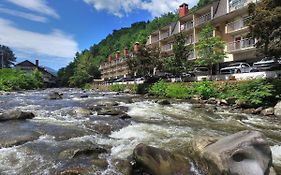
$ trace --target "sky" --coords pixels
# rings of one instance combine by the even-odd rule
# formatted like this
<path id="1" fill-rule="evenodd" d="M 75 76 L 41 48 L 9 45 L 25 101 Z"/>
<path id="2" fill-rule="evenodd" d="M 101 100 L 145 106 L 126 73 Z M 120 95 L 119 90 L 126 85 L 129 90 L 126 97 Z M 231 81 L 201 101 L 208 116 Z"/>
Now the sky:
<path id="1" fill-rule="evenodd" d="M 114 30 L 129 26 L 135 22 L 151 20 L 155 17 L 168 12 L 177 10 L 179 5 L 184 2 L 189 4 L 190 7 L 194 6 L 198 0 L 0 0 L 0 45 L 5 45 L 11 48 L 17 57 L 17 63 L 27 59 L 33 62 L 38 58 L 41 66 L 46 66 L 56 70 L 66 65 L 73 60 L 75 53 L 87 49 L 92 45 L 98 43 Z"/>

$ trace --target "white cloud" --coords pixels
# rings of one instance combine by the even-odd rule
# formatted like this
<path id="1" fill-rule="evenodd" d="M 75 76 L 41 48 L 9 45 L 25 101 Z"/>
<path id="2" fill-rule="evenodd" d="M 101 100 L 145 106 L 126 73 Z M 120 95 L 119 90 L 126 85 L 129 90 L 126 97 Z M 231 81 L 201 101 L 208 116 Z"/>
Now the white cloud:
<path id="1" fill-rule="evenodd" d="M 27 13 L 18 11 L 5 8 L 0 7 L 0 13 L 2 13 L 14 16 L 23 18 L 29 20 L 37 22 L 46 22 L 48 21 L 46 17 L 32 14 L 31 13 Z"/>
<path id="2" fill-rule="evenodd" d="M 181 4 L 186 1 L 184 0 L 82 0 L 88 4 L 92 5 L 96 10 L 103 10 L 107 11 L 112 14 L 119 17 L 124 17 L 122 16 L 126 15 L 136 9 L 139 9 L 146 10 L 154 17 L 159 16 L 165 13 L 177 10 L 180 4 Z M 199 1 L 197 0 L 192 0 L 188 1 L 190 7 L 194 6 Z"/>
<path id="3" fill-rule="evenodd" d="M 38 13 L 54 17 L 55 18 L 59 18 L 59 16 L 55 10 L 53 8 L 49 7 L 46 1 L 47 0 L 5 0 L 16 5 Z"/>
<path id="4" fill-rule="evenodd" d="M 38 33 L 20 29 L 15 26 L 15 24 L 8 20 L 0 18 L 0 43 L 8 46 L 15 50 L 19 53 L 33 53 L 33 55 L 38 55 L 61 58 L 73 58 L 78 50 L 78 45 L 76 41 L 72 37 L 68 36 L 60 31 L 56 30 L 51 33 L 47 34 Z"/>

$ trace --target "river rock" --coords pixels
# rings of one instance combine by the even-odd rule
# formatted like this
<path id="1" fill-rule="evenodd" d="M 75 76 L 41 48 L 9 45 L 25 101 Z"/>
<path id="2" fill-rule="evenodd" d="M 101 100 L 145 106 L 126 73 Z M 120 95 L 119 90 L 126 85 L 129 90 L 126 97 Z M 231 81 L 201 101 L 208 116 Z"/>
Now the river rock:
<path id="1" fill-rule="evenodd" d="M 274 108 L 274 114 L 276 117 L 280 117 L 281 119 L 281 102 L 280 102 L 276 104 Z"/>
<path id="2" fill-rule="evenodd" d="M 218 103 L 217 99 L 212 97 L 211 99 L 210 97 L 207 101 L 208 104 L 217 104 Z"/>
<path id="3" fill-rule="evenodd" d="M 58 92 L 52 92 L 48 94 L 47 99 L 52 100 L 58 100 L 63 98 L 63 94 Z"/>
<path id="4" fill-rule="evenodd" d="M 138 165 L 147 173 L 151 174 L 152 175 L 174 175 L 178 174 L 183 175 L 188 175 L 190 169 L 188 160 L 181 156 L 182 155 L 173 154 L 165 150 L 145 145 L 146 144 L 140 144 L 135 147 L 135 148 L 133 152 L 133 157 Z"/>
<path id="5" fill-rule="evenodd" d="M 120 172 L 124 175 L 132 175 L 132 166 L 129 160 L 116 159 L 112 161 L 114 162 L 113 163 L 114 165 L 118 171 L 119 172 Z"/>
<path id="6" fill-rule="evenodd" d="M 241 108 L 245 108 L 249 107 L 249 106 L 245 100 L 239 99 L 235 101 L 235 104 L 236 106 Z"/>
<path id="7" fill-rule="evenodd" d="M 165 99 L 163 100 L 159 100 L 157 103 L 161 105 L 171 105 L 170 101 L 169 101 Z"/>
<path id="8" fill-rule="evenodd" d="M 0 121 L 15 120 L 20 120 L 31 119 L 35 117 L 35 115 L 33 113 L 29 112 L 25 112 L 18 110 L 12 110 L 5 112 L 1 115 L 0 116 Z"/>
<path id="9" fill-rule="evenodd" d="M 102 107 L 107 107 L 118 106 L 119 104 L 115 101 L 99 101 L 97 104 L 97 106 Z"/>
<path id="10" fill-rule="evenodd" d="M 118 109 L 114 108 L 109 108 L 103 107 L 105 108 L 100 108 L 102 109 L 98 110 L 97 114 L 100 115 L 110 115 L 114 116 L 115 115 L 119 115 L 124 114 L 124 112 Z"/>
<path id="11" fill-rule="evenodd" d="M 265 116 L 275 115 L 274 114 L 274 108 L 272 107 L 268 108 L 267 108 L 261 111 L 261 114 Z"/>
<path id="12" fill-rule="evenodd" d="M 226 98 L 227 103 L 230 105 L 234 105 L 236 102 L 237 98 L 235 97 L 230 97 Z"/>
<path id="13" fill-rule="evenodd" d="M 214 143 L 204 148 L 202 156 L 204 160 L 208 161 L 208 168 L 211 174 L 237 175 L 268 175 L 269 172 L 272 165 L 272 161 L 271 152 L 268 142 L 263 134 L 259 132 L 255 131 L 242 131 L 235 134 L 225 137 Z"/>
<path id="14" fill-rule="evenodd" d="M 84 116 L 88 117 L 86 116 L 89 116 L 93 114 L 90 110 L 82 108 L 77 108 L 72 111 L 77 115 Z"/>
<path id="15" fill-rule="evenodd" d="M 90 96 L 86 95 L 81 95 L 80 98 L 88 98 Z"/>

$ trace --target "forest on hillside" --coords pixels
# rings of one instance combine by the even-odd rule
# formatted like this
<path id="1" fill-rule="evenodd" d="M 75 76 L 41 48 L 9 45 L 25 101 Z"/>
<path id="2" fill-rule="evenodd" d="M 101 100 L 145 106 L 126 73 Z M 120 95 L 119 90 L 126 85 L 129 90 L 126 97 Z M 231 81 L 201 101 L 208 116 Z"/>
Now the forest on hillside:
<path id="1" fill-rule="evenodd" d="M 110 34 L 104 39 L 100 43 L 92 45 L 90 48 L 85 50 L 80 53 L 75 54 L 74 61 L 64 68 L 60 69 L 58 72 L 59 84 L 60 86 L 75 87 L 81 87 L 88 83 L 92 82 L 96 78 L 100 78 L 100 73 L 98 69 L 101 63 L 107 60 L 107 59 L 110 54 L 114 54 L 118 50 L 122 50 L 126 47 L 130 50 L 132 50 L 134 42 L 138 41 L 141 44 L 145 44 L 147 40 L 148 35 L 153 31 L 166 25 L 172 22 L 177 21 L 178 17 L 178 12 L 171 12 L 155 18 L 151 21 L 145 21 L 134 23 L 130 27 L 122 28 L 118 30 L 113 30 L 112 34 Z M 189 10 L 193 11 L 216 0 L 199 0 L 198 5 Z"/>

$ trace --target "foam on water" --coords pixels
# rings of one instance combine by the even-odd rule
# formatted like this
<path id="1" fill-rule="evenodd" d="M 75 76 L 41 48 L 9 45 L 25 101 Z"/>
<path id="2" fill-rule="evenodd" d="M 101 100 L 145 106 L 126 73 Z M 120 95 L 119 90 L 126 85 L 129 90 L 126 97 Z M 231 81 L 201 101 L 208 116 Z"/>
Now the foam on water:
<path id="1" fill-rule="evenodd" d="M 273 162 L 273 164 L 279 164 L 277 165 L 281 166 L 281 145 L 276 145 L 271 147 Z"/>

